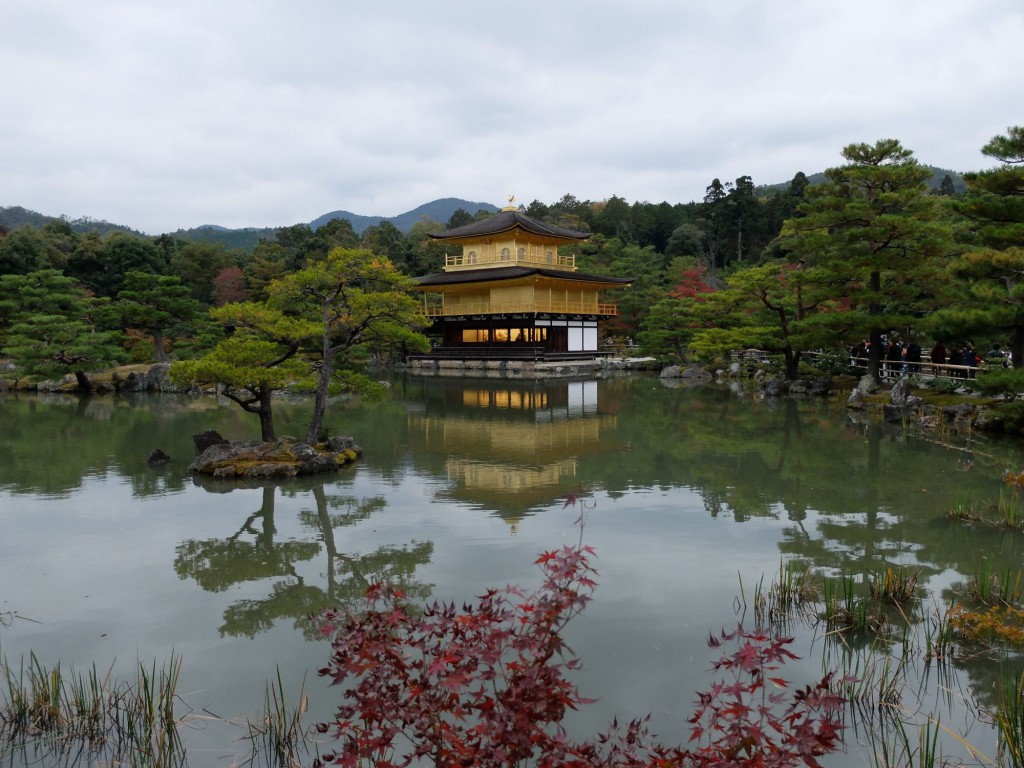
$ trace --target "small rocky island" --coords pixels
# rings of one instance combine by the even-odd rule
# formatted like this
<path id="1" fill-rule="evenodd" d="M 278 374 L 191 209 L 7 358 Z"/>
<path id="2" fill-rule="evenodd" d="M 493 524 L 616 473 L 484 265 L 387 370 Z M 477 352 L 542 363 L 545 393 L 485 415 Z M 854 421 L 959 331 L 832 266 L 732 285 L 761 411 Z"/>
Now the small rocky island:
<path id="1" fill-rule="evenodd" d="M 321 444 L 311 445 L 293 438 L 283 437 L 270 442 L 256 441 L 228 441 L 215 431 L 211 430 L 193 436 L 198 456 L 189 466 L 189 472 L 224 479 L 279 479 L 335 471 L 354 461 L 362 452 L 351 436 L 334 436 Z"/>

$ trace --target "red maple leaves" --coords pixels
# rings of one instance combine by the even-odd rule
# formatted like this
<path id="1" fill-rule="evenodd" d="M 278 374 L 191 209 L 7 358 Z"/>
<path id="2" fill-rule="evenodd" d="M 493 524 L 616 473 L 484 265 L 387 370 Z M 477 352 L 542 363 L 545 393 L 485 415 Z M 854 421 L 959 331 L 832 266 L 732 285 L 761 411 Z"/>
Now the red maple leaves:
<path id="1" fill-rule="evenodd" d="M 843 701 L 830 690 L 830 675 L 785 699 L 786 680 L 770 674 L 793 655 L 787 648 L 793 639 L 739 630 L 709 639 L 713 648 L 734 641 L 739 648 L 722 656 L 713 667 L 732 677 L 700 694 L 692 719 L 694 748 L 666 747 L 653 740 L 644 717 L 622 726 L 614 721 L 608 731 L 582 743 L 571 741 L 560 726 L 566 711 L 590 703 L 565 676 L 580 663 L 561 636 L 566 624 L 586 607 L 595 587 L 590 548 L 581 544 L 543 553 L 536 561 L 544 575 L 540 586 L 528 594 L 515 587 L 489 590 L 471 604 L 434 603 L 421 610 L 407 603 L 401 593 L 378 584 L 369 591 L 367 609 L 358 615 L 329 612 L 320 618 L 324 631 L 333 637 L 330 661 L 319 673 L 345 689 L 333 722 L 320 724 L 320 733 L 330 733 L 341 743 L 336 751 L 323 755 L 318 764 L 393 766 L 413 765 L 503 767 L 526 765 L 584 767 L 651 768 L 658 766 L 818 766 L 816 758 L 839 747 L 841 731 L 836 712 Z"/>

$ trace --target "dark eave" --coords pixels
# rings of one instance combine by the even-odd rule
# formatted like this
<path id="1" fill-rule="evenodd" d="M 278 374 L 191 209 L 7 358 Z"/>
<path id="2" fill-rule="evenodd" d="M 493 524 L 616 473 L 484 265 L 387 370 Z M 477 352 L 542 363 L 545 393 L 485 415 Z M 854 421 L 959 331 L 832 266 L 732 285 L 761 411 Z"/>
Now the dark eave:
<path id="1" fill-rule="evenodd" d="M 501 211 L 501 212 L 472 223 L 446 231 L 427 234 L 431 238 L 441 242 L 471 238 L 496 236 L 514 229 L 518 227 L 528 233 L 549 238 L 556 238 L 569 241 L 581 241 L 590 237 L 590 233 L 576 231 L 544 223 L 516 211 Z"/>
<path id="2" fill-rule="evenodd" d="M 529 277 L 534 275 L 569 281 L 603 284 L 609 286 L 624 286 L 632 283 L 632 279 L 543 268 L 519 266 L 511 266 L 437 273 L 416 278 L 417 284 L 421 287 L 453 285 L 478 282 L 486 282 L 515 279 Z"/>

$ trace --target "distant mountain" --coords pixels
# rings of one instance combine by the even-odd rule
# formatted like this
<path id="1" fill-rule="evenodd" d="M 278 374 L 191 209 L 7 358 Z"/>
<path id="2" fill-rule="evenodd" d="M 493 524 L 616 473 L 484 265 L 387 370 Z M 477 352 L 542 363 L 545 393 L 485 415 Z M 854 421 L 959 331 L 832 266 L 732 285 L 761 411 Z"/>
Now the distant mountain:
<path id="1" fill-rule="evenodd" d="M 394 216 L 367 216 L 340 210 L 325 214 L 310 222 L 310 227 L 316 229 L 333 219 L 348 219 L 357 234 L 361 234 L 367 227 L 379 225 L 382 220 L 388 220 L 403 233 L 408 233 L 417 222 L 424 218 L 434 221 L 444 225 L 459 208 L 474 216 L 479 209 L 493 213 L 499 211 L 498 207 L 488 203 L 466 201 L 458 198 L 443 198 L 422 205 L 410 211 Z"/>
<path id="2" fill-rule="evenodd" d="M 443 226 L 460 207 L 473 216 L 480 210 L 495 212 L 499 209 L 492 204 L 453 198 L 446 198 L 433 201 L 396 216 L 366 216 L 341 210 L 325 214 L 308 223 L 314 230 L 333 219 L 349 219 L 356 233 L 361 235 L 367 227 L 379 225 L 382 220 L 388 220 L 404 233 L 408 233 L 417 222 L 424 218 L 434 221 Z M 252 252 L 261 240 L 271 237 L 280 227 L 247 228 L 233 229 L 214 224 L 206 224 L 198 227 L 177 230 L 168 234 L 174 237 L 189 241 L 206 242 L 223 245 L 226 249 Z M 85 218 L 70 220 L 66 216 L 56 217 L 40 213 L 18 206 L 0 207 L 0 226 L 13 230 L 25 226 L 40 228 L 51 221 L 63 219 L 78 233 L 97 232 L 104 237 L 116 230 L 139 236 L 146 236 L 126 226 Z"/>
<path id="3" fill-rule="evenodd" d="M 935 190 L 939 188 L 945 175 L 950 175 L 955 193 L 963 193 L 966 189 L 966 185 L 961 174 L 951 170 L 925 165 L 932 173 L 931 178 L 926 182 L 929 190 Z M 791 180 L 768 185 L 757 185 L 756 190 L 761 193 L 771 193 L 784 191 L 789 188 Z M 823 171 L 812 174 L 807 174 L 809 184 L 820 184 L 827 180 Z"/>
<path id="4" fill-rule="evenodd" d="M 495 213 L 499 208 L 489 203 L 473 202 L 455 198 L 444 198 L 424 204 L 410 211 L 394 216 L 368 216 L 340 210 L 324 214 L 309 222 L 309 226 L 315 230 L 334 219 L 348 219 L 359 236 L 369 227 L 379 225 L 382 220 L 387 220 L 406 235 L 417 222 L 425 217 L 443 226 L 460 207 L 473 216 L 479 209 Z M 223 244 L 227 248 L 252 252 L 260 240 L 272 237 L 279 227 L 232 229 L 210 224 L 191 229 L 175 231 L 172 235 L 181 239 Z"/>
<path id="5" fill-rule="evenodd" d="M 75 219 L 70 219 L 66 216 L 55 217 L 43 214 L 18 206 L 0 207 L 0 225 L 12 230 L 24 226 L 40 228 L 52 221 L 62 220 L 66 221 L 73 231 L 83 234 L 91 232 L 96 232 L 102 236 L 115 232 L 124 232 L 142 237 L 142 233 L 126 226 L 115 224 L 105 221 L 99 221 L 86 217 Z"/>
<path id="6" fill-rule="evenodd" d="M 349 219 L 356 234 L 362 234 L 369 226 L 377 226 L 382 221 L 389 221 L 405 235 L 419 221 L 425 217 L 442 225 L 460 208 L 472 215 L 481 210 L 493 213 L 499 208 L 488 203 L 475 203 L 457 198 L 443 198 L 394 216 L 367 216 L 349 211 L 331 211 L 308 222 L 311 229 L 318 229 L 332 219 Z M 229 249 L 239 249 L 251 253 L 260 241 L 271 237 L 280 227 L 272 226 L 260 228 L 231 229 L 215 224 L 205 224 L 191 229 L 179 229 L 172 235 L 182 240 L 218 243 Z"/>

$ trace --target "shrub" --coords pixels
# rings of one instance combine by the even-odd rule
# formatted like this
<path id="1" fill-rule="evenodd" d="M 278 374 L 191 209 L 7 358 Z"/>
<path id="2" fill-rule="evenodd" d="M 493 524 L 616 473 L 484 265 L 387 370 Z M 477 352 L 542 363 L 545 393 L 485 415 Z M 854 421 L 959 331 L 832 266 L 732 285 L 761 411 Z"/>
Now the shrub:
<path id="1" fill-rule="evenodd" d="M 566 711 L 588 703 L 565 675 L 580 663 L 562 637 L 566 625 L 588 605 L 595 587 L 590 548 L 578 544 L 542 554 L 536 561 L 543 574 L 541 585 L 531 593 L 512 587 L 489 590 L 470 605 L 435 603 L 418 612 L 397 589 L 376 585 L 369 590 L 367 609 L 362 614 L 328 612 L 321 617 L 323 633 L 333 638 L 330 662 L 319 673 L 346 688 L 334 719 L 317 727 L 340 740 L 340 747 L 317 763 L 347 766 L 370 764 L 384 768 L 426 763 L 438 766 L 630 766 L 817 766 L 816 758 L 838 748 L 841 733 L 837 713 L 842 700 L 830 691 L 831 674 L 783 699 L 787 683 L 775 673 L 784 662 L 795 657 L 787 648 L 793 639 L 738 629 L 709 639 L 712 648 L 735 642 L 737 649 L 722 656 L 713 668 L 732 677 L 699 694 L 690 749 L 662 746 L 650 737 L 646 718 L 635 719 L 622 728 L 617 723 L 587 742 L 570 741 L 560 725 Z"/>
<path id="2" fill-rule="evenodd" d="M 1001 432 L 1014 435 L 1019 434 L 1024 434 L 1024 400 L 1015 400 L 1010 402 L 998 403 L 993 404 L 988 407 L 985 414 L 984 429 L 988 431 Z"/>
<path id="3" fill-rule="evenodd" d="M 803 361 L 800 367 L 802 373 L 824 375 L 843 375 L 851 373 L 850 352 L 843 349 L 830 349 L 806 358 L 807 363 L 805 368 Z"/>

